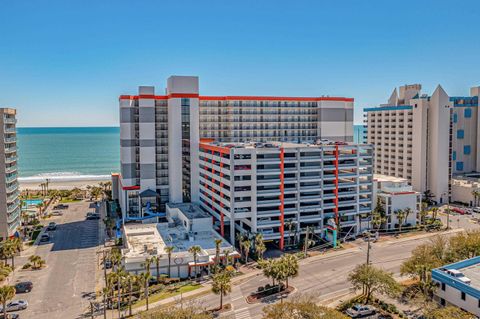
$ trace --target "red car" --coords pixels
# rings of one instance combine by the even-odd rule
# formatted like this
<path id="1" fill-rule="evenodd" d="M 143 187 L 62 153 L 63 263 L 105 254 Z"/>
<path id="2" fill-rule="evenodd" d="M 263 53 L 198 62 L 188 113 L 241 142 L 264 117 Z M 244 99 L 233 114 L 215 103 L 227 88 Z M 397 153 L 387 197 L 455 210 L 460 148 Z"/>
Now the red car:
<path id="1" fill-rule="evenodd" d="M 452 207 L 452 211 L 459 214 L 463 215 L 467 213 L 463 210 L 459 208 L 454 207 L 453 209 Z"/>

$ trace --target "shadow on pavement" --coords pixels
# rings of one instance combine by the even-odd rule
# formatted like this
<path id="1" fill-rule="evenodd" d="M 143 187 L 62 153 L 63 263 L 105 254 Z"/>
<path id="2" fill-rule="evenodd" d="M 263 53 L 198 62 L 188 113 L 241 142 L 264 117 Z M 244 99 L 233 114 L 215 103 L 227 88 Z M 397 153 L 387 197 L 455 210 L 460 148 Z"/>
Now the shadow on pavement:
<path id="1" fill-rule="evenodd" d="M 53 243 L 51 251 L 56 251 L 80 249 L 84 249 L 98 246 L 99 237 L 98 234 L 99 224 L 102 220 L 83 220 L 81 221 L 69 222 L 58 225 L 56 230 L 48 232 L 51 237 L 50 243 Z"/>

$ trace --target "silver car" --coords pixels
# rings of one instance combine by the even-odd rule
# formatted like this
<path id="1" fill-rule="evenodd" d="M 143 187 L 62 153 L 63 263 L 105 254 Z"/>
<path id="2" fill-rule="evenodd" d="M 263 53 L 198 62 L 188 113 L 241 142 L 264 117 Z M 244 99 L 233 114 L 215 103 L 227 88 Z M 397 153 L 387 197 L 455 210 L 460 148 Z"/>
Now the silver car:
<path id="1" fill-rule="evenodd" d="M 7 304 L 6 309 L 7 307 L 7 312 L 22 310 L 26 309 L 28 306 L 28 302 L 25 300 L 16 300 Z M 3 312 L 3 306 L 0 306 L 0 312 Z"/>
<path id="2" fill-rule="evenodd" d="M 347 310 L 346 313 L 347 315 L 353 318 L 357 318 L 369 315 L 374 315 L 376 312 L 376 308 L 372 306 L 366 305 L 357 304 Z"/>

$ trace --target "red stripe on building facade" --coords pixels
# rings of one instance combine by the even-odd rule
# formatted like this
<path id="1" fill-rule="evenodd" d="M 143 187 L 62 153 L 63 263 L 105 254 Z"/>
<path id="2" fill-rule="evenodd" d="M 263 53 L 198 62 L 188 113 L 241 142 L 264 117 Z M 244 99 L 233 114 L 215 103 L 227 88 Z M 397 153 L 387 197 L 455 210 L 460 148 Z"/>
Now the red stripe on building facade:
<path id="1" fill-rule="evenodd" d="M 283 250 L 284 248 L 284 148 L 280 148 L 280 201 L 280 208 L 279 206 L 280 214 L 280 241 L 279 246 L 280 244 L 280 249 Z"/>
<path id="2" fill-rule="evenodd" d="M 338 228 L 339 222 L 339 209 L 338 204 L 339 200 L 338 195 L 339 186 L 338 188 L 339 178 L 339 148 L 337 144 L 335 147 L 335 193 L 335 197 L 334 201 L 335 205 L 334 211 L 335 215 L 335 222 Z"/>

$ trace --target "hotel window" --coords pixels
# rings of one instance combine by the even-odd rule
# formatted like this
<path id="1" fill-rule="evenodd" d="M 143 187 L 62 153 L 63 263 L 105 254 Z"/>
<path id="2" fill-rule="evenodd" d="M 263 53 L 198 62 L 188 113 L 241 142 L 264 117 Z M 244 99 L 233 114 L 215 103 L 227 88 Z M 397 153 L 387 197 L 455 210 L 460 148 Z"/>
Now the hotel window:
<path id="1" fill-rule="evenodd" d="M 464 148 L 464 154 L 466 155 L 470 155 L 471 151 L 471 146 L 469 145 L 465 145 Z"/>
<path id="2" fill-rule="evenodd" d="M 458 117 L 457 113 L 454 113 L 453 116 L 453 122 L 456 123 L 457 123 L 458 119 Z"/>
<path id="3" fill-rule="evenodd" d="M 461 299 L 464 300 L 466 299 L 466 295 L 465 292 L 461 292 Z"/>
<path id="4" fill-rule="evenodd" d="M 446 288 L 446 287 L 445 283 L 443 283 L 441 284 L 441 288 L 444 292 Z"/>
<path id="5" fill-rule="evenodd" d="M 459 139 L 463 139 L 464 137 L 464 130 L 457 130 L 457 138 Z"/>
<path id="6" fill-rule="evenodd" d="M 471 108 L 466 108 L 464 111 L 464 117 L 467 118 L 471 118 L 472 114 L 472 112 Z"/>
<path id="7" fill-rule="evenodd" d="M 456 158 L 456 151 L 453 151 L 452 154 L 452 158 L 455 162 Z"/>
<path id="8" fill-rule="evenodd" d="M 456 162 L 456 170 L 459 171 L 463 171 L 463 162 Z"/>

